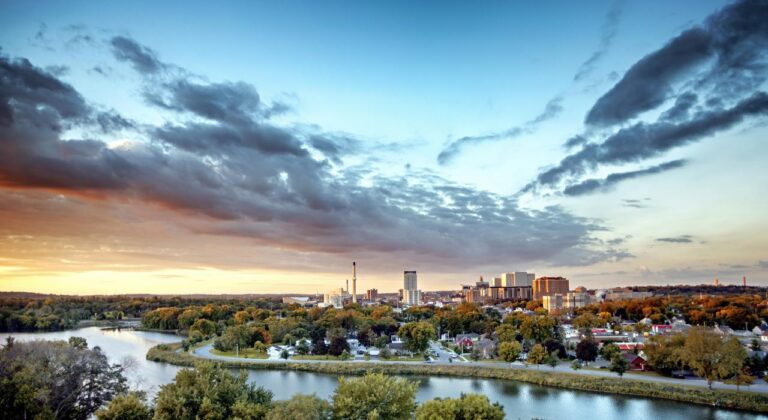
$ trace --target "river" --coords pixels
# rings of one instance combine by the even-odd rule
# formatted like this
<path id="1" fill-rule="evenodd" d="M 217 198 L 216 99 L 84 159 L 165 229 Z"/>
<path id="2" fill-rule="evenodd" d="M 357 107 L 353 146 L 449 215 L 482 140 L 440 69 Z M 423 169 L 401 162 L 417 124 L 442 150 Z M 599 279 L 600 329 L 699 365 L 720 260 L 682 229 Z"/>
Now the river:
<path id="1" fill-rule="evenodd" d="M 438 397 L 457 397 L 464 393 L 480 393 L 503 405 L 508 419 L 515 419 L 653 419 L 675 420 L 680 419 L 768 419 L 768 416 L 759 416 L 701 406 L 668 401 L 600 394 L 550 388 L 511 381 L 441 377 L 408 377 L 419 381 L 418 400 L 423 401 Z M 10 335 L 21 341 L 38 339 L 65 340 L 72 336 L 78 336 L 86 339 L 90 347 L 99 346 L 113 363 L 126 363 L 129 367 L 126 374 L 132 387 L 138 387 L 153 396 L 161 385 L 172 381 L 179 367 L 163 363 L 147 361 L 145 356 L 149 348 L 161 343 L 178 342 L 180 337 L 169 334 L 129 330 L 102 330 L 96 326 L 75 330 L 41 333 L 3 333 L 3 337 Z M 337 384 L 336 376 L 305 372 L 271 370 L 251 370 L 249 374 L 249 380 L 272 391 L 277 399 L 288 399 L 295 393 L 315 394 L 323 398 L 330 398 Z"/>

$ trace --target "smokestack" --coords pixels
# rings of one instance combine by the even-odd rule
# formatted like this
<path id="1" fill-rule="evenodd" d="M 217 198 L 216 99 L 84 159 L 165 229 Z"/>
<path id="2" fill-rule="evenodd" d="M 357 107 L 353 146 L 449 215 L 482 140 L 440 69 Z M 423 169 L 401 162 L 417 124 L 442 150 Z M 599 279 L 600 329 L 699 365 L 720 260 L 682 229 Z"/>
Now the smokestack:
<path id="1" fill-rule="evenodd" d="M 346 279 L 346 285 L 345 290 L 348 294 L 349 292 L 349 279 Z"/>
<path id="2" fill-rule="evenodd" d="M 747 285 L 746 280 L 746 276 L 743 276 L 743 287 L 747 288 L 746 287 Z"/>
<path id="3" fill-rule="evenodd" d="M 356 262 L 353 261 L 353 269 L 352 290 L 352 301 L 353 303 L 357 303 L 356 290 Z"/>

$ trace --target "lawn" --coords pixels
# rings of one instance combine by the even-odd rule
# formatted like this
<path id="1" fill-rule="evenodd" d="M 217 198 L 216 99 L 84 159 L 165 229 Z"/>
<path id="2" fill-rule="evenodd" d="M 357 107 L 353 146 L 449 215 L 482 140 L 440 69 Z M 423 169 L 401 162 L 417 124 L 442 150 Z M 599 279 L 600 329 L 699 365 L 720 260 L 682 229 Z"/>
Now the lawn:
<path id="1" fill-rule="evenodd" d="M 238 356 L 237 352 L 233 351 L 224 352 L 215 349 L 211 349 L 211 354 L 222 356 L 231 357 L 236 357 L 254 359 L 268 359 L 268 354 L 261 352 L 257 352 L 253 349 L 244 349 L 240 351 Z"/>

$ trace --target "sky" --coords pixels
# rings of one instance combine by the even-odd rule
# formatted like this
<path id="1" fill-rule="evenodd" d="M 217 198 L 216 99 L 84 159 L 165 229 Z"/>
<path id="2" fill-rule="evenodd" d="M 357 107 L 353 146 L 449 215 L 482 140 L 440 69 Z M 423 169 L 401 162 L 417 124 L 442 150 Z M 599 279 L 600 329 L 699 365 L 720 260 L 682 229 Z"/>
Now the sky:
<path id="1" fill-rule="evenodd" d="M 403 270 L 417 270 L 422 290 L 446 290 L 512 270 L 566 276 L 573 286 L 600 288 L 633 285 L 740 283 L 768 286 L 768 153 L 764 152 L 768 125 L 768 1 L 406 2 L 250 2 L 84 2 L 0 2 L 0 290 L 76 294 L 147 293 L 320 293 L 343 286 L 357 260 L 359 290 L 395 291 L 402 286 Z"/>

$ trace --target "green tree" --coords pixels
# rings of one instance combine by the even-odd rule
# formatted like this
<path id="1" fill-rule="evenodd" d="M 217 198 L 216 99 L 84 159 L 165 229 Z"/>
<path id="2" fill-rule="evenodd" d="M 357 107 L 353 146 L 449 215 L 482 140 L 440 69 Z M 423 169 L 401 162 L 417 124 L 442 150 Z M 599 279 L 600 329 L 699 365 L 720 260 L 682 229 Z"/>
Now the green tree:
<path id="1" fill-rule="evenodd" d="M 686 337 L 682 334 L 674 334 L 672 335 L 663 335 L 650 337 L 646 342 L 643 350 L 645 354 L 648 365 L 658 372 L 669 374 L 675 370 L 681 370 L 685 363 L 684 350 Z"/>
<path id="2" fill-rule="evenodd" d="M 423 321 L 421 322 L 414 322 L 405 324 L 399 329 L 398 334 L 405 342 L 406 347 L 411 351 L 417 353 L 425 351 L 428 348 L 430 340 L 436 339 L 436 333 L 434 327 L 428 322 Z"/>
<path id="3" fill-rule="evenodd" d="M 222 420 L 231 418 L 250 419 L 263 419 L 270 407 L 272 396 L 271 392 L 255 385 L 247 383 L 247 375 L 243 370 L 237 377 L 213 362 L 199 362 L 194 369 L 183 369 L 178 372 L 173 382 L 162 386 L 155 403 L 155 420 L 194 420 L 199 419 Z"/>
<path id="4" fill-rule="evenodd" d="M 332 398 L 334 417 L 340 419 L 360 420 L 371 419 L 410 419 L 413 412 L 416 407 L 415 398 L 417 383 L 399 378 L 391 378 L 379 373 L 369 373 L 360 378 L 341 378 Z"/>
<path id="5" fill-rule="evenodd" d="M 516 341 L 517 334 L 517 330 L 511 325 L 505 323 L 496 328 L 495 332 L 498 340 L 501 343 Z"/>
<path id="6" fill-rule="evenodd" d="M 553 337 L 556 322 L 554 318 L 544 315 L 535 315 L 531 316 L 526 316 L 523 320 L 520 326 L 520 332 L 524 339 L 527 340 L 539 343 L 543 343 L 547 339 Z"/>
<path id="7" fill-rule="evenodd" d="M 575 371 L 582 369 L 582 363 L 579 359 L 575 359 L 571 364 L 571 369 Z"/>
<path id="8" fill-rule="evenodd" d="M 330 404 L 325 400 L 319 398 L 314 395 L 304 395 L 298 394 L 293 396 L 290 400 L 280 402 L 276 402 L 266 416 L 266 420 L 330 420 L 332 417 L 332 409 Z"/>
<path id="9" fill-rule="evenodd" d="M 152 419 L 153 413 L 152 409 L 145 403 L 144 395 L 140 393 L 133 392 L 125 394 L 119 395 L 112 399 L 108 405 L 96 412 L 96 417 L 100 420 L 148 420 Z"/>
<path id="10" fill-rule="evenodd" d="M 449 420 L 453 419 L 458 420 L 502 420 L 506 417 L 502 406 L 497 403 L 492 404 L 486 396 L 475 394 L 462 394 L 460 398 L 456 399 L 435 399 L 425 402 L 418 407 L 415 414 L 416 420 Z"/>
<path id="11" fill-rule="evenodd" d="M 686 338 L 684 348 L 684 358 L 689 367 L 699 376 L 705 379 L 711 390 L 712 384 L 715 380 L 726 379 L 741 371 L 747 353 L 736 338 L 732 337 L 726 343 L 716 332 L 704 327 L 695 327 L 690 329 Z"/>
<path id="12" fill-rule="evenodd" d="M 280 354 L 280 357 L 285 360 L 287 360 L 290 356 L 289 352 L 287 349 L 283 349 Z"/>
<path id="13" fill-rule="evenodd" d="M 601 356 L 608 361 L 612 361 L 616 355 L 620 355 L 621 351 L 617 345 L 613 343 L 608 344 L 604 345 L 600 352 Z"/>
<path id="14" fill-rule="evenodd" d="M 544 362 L 548 365 L 554 369 L 558 364 L 560 360 L 557 354 L 557 352 L 549 352 L 546 357 Z"/>
<path id="15" fill-rule="evenodd" d="M 519 342 L 515 341 L 510 341 L 508 342 L 501 342 L 498 347 L 498 352 L 500 357 L 505 361 L 510 363 L 516 361 L 519 357 L 522 351 L 522 346 Z"/>
<path id="16" fill-rule="evenodd" d="M 629 369 L 629 364 L 621 354 L 615 354 L 612 358 L 609 366 L 609 370 L 616 373 L 621 377 L 622 377 L 625 372 Z"/>
<path id="17" fill-rule="evenodd" d="M 588 338 L 585 338 L 578 343 L 576 347 L 576 357 L 587 364 L 591 362 L 595 361 L 598 353 L 598 347 L 596 343 L 592 340 Z"/>
<path id="18" fill-rule="evenodd" d="M 127 390 L 121 366 L 109 364 L 107 357 L 97 348 L 89 349 L 83 340 L 72 340 L 72 344 L 62 341 L 44 341 L 18 342 L 8 341 L 8 345 L 0 351 L 0 417 L 11 419 L 53 418 L 83 420 L 88 418 L 109 400 Z"/>
<path id="19" fill-rule="evenodd" d="M 544 348 L 541 344 L 535 344 L 528 353 L 527 359 L 527 363 L 537 365 L 537 369 L 540 364 L 544 363 L 545 359 L 546 359 L 548 354 Z"/>

